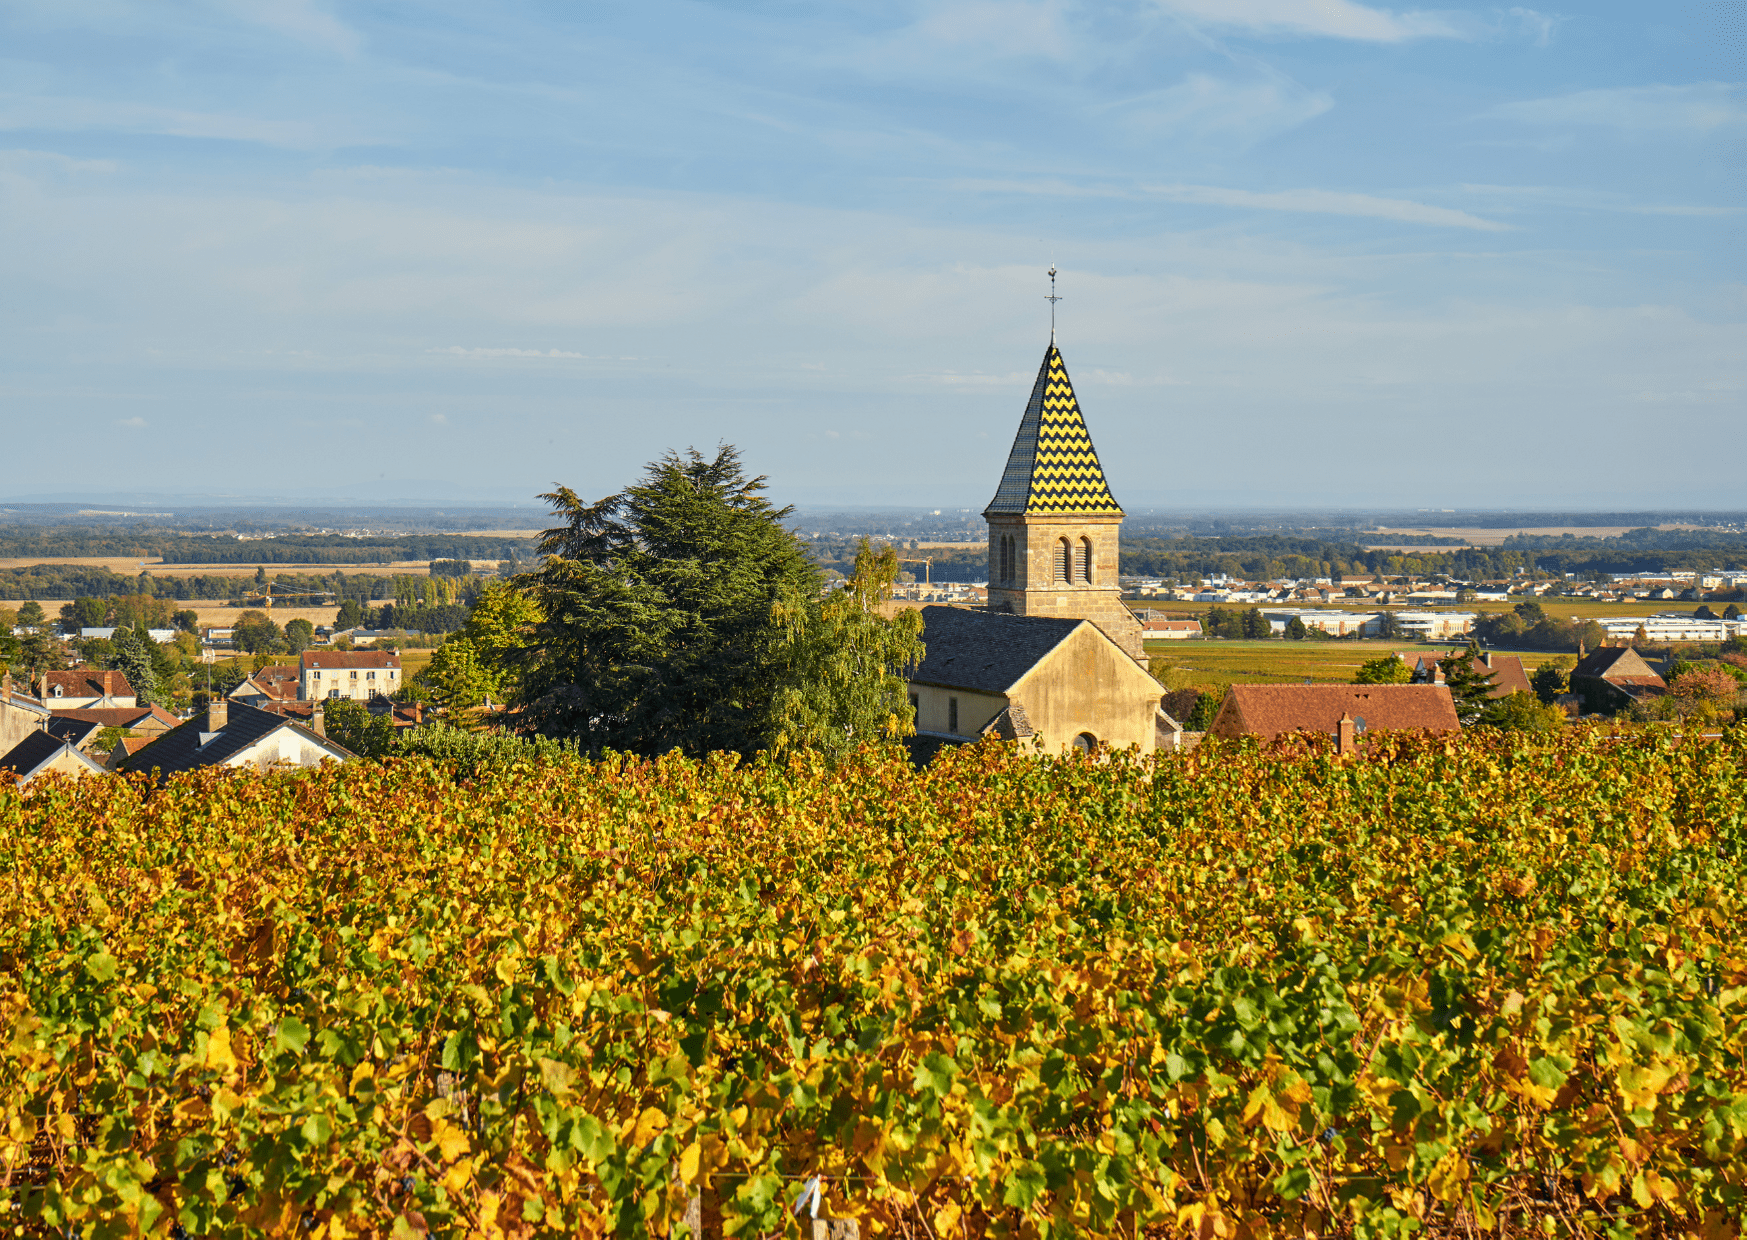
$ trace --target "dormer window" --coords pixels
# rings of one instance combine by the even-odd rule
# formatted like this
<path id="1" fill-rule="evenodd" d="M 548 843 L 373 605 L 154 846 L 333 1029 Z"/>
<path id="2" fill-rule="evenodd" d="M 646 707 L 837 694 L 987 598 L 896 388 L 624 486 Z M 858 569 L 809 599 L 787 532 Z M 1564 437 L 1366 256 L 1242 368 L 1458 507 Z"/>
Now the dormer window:
<path id="1" fill-rule="evenodd" d="M 64 696 L 64 690 L 62 686 L 56 685 L 53 691 L 53 697 L 60 698 Z"/>

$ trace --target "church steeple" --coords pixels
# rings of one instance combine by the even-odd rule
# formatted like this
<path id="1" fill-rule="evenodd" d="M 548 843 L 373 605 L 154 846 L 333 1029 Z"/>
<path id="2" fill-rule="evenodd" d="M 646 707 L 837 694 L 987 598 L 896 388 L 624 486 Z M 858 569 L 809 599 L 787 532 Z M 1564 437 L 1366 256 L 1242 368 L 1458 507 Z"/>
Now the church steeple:
<path id="1" fill-rule="evenodd" d="M 1138 660 L 1143 656 L 1141 627 L 1122 602 L 1118 579 L 1120 523 L 1124 515 L 1107 483 L 1060 352 L 1052 337 L 1021 420 L 997 492 L 983 513 L 989 525 L 989 610 L 1000 612 L 1090 620 Z"/>
<path id="2" fill-rule="evenodd" d="M 1080 513 L 1123 516 L 1123 511 L 1111 494 L 1058 347 L 1052 341 L 1044 357 L 1012 447 L 997 493 L 985 510 L 985 516 L 998 513 Z"/>

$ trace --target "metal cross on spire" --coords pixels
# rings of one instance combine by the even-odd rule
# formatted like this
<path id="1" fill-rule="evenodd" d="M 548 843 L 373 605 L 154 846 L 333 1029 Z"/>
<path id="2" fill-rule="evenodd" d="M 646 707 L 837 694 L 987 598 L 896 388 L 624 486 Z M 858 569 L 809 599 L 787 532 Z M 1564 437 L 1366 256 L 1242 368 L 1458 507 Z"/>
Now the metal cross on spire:
<path id="1" fill-rule="evenodd" d="M 1063 299 L 1055 294 L 1057 270 L 1053 263 L 1048 272 L 1051 282 L 1051 292 L 1045 299 L 1051 303 L 1051 344 L 1054 345 L 1056 328 L 1055 319 L 1055 303 Z"/>

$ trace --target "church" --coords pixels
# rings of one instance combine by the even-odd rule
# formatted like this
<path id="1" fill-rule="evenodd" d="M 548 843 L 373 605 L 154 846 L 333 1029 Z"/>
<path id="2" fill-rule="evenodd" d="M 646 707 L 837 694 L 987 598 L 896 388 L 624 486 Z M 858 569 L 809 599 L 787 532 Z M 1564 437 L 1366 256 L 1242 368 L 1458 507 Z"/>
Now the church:
<path id="1" fill-rule="evenodd" d="M 919 740 L 941 744 L 969 742 L 987 734 L 1038 745 L 1044 752 L 1137 748 L 1143 753 L 1178 744 L 1182 728 L 1162 710 L 1162 688 L 1145 669 L 1141 626 L 1120 600 L 1118 542 L 1123 511 L 1111 494 L 1053 332 L 993 500 L 987 506 L 989 577 L 987 608 L 923 607 L 925 656 L 907 677 Z"/>

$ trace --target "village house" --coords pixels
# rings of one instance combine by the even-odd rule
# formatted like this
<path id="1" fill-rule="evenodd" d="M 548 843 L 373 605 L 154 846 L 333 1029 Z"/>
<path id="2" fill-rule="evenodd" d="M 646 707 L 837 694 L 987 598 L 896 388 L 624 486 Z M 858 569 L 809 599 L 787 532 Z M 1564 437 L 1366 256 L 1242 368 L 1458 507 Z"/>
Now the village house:
<path id="1" fill-rule="evenodd" d="M 9 776 L 21 784 L 27 784 L 40 776 L 53 772 L 59 772 L 76 778 L 94 774 L 103 774 L 105 769 L 98 761 L 82 750 L 72 741 L 43 729 L 30 734 L 0 757 L 0 779 Z"/>
<path id="2" fill-rule="evenodd" d="M 1144 641 L 1163 640 L 1186 640 L 1200 637 L 1202 633 L 1201 623 L 1197 620 L 1146 620 L 1142 622 L 1143 637 Z"/>
<path id="3" fill-rule="evenodd" d="M 1485 651 L 1469 661 L 1471 668 L 1480 675 L 1493 677 L 1493 683 L 1489 693 L 1490 698 L 1501 698 L 1515 692 L 1534 692 L 1521 657 L 1497 655 L 1490 651 Z M 1414 683 L 1441 685 L 1447 681 L 1439 664 L 1457 652 L 1449 650 L 1427 651 L 1396 651 L 1394 656 L 1409 667 Z"/>
<path id="4" fill-rule="evenodd" d="M 56 717 L 90 722 L 100 728 L 116 728 L 149 736 L 162 734 L 179 726 L 182 721 L 157 705 L 142 706 L 130 706 L 81 708 L 53 711 Z"/>
<path id="5" fill-rule="evenodd" d="M 39 678 L 38 695 L 45 706 L 54 711 L 95 708 L 138 707 L 137 694 L 121 671 L 89 668 L 44 671 Z"/>
<path id="6" fill-rule="evenodd" d="M 271 702 L 296 701 L 301 697 L 303 677 L 301 667 L 286 665 L 273 665 L 256 672 L 247 678 L 227 695 L 230 700 L 243 702 L 252 706 L 261 707 Z"/>
<path id="7" fill-rule="evenodd" d="M 41 730 L 52 718 L 52 712 L 38 699 L 21 689 L 9 671 L 0 676 L 0 753 L 8 752 L 31 733 Z"/>
<path id="8" fill-rule="evenodd" d="M 1668 687 L 1663 677 L 1656 673 L 1632 647 L 1603 647 L 1581 658 L 1569 676 L 1570 692 L 1580 699 L 1587 713 L 1611 714 L 1642 700 L 1666 693 Z"/>
<path id="9" fill-rule="evenodd" d="M 300 682 L 298 698 L 303 701 L 342 699 L 367 701 L 373 697 L 391 695 L 401 687 L 400 675 L 401 659 L 397 651 L 341 651 L 325 649 L 304 651 L 300 657 Z"/>
<path id="10" fill-rule="evenodd" d="M 161 781 L 179 772 L 210 766 L 267 770 L 277 767 L 309 767 L 330 760 L 344 763 L 354 758 L 349 750 L 326 738 L 318 711 L 310 727 L 271 712 L 221 699 L 211 703 L 206 712 L 115 763 L 118 771 L 157 771 Z"/>

